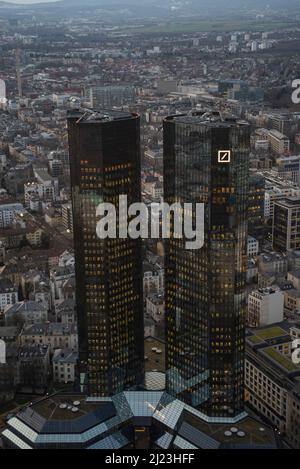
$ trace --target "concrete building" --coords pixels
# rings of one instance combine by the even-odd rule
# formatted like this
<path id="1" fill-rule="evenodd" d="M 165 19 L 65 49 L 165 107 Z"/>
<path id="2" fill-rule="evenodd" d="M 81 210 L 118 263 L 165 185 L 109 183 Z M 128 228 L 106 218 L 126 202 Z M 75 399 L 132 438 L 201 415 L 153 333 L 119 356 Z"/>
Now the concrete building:
<path id="1" fill-rule="evenodd" d="M 1 280 L 0 281 L 0 315 L 1 315 L 7 306 L 14 305 L 18 300 L 18 288 L 9 280 L 3 279 Z"/>
<path id="2" fill-rule="evenodd" d="M 75 289 L 69 288 L 71 281 L 74 288 L 75 285 L 75 275 L 74 266 L 68 266 L 58 267 L 57 266 L 50 270 L 50 278 L 51 296 L 53 304 L 57 300 L 61 300 L 73 298 L 75 297 Z"/>
<path id="3" fill-rule="evenodd" d="M 40 345 L 26 345 L 19 348 L 18 360 L 19 376 L 18 385 L 21 390 L 28 390 L 34 393 L 37 392 L 45 392 L 50 378 L 50 354 L 49 347 Z"/>
<path id="4" fill-rule="evenodd" d="M 255 328 L 268 326 L 272 324 L 278 323 L 283 321 L 284 303 L 284 297 L 283 293 L 279 290 L 275 290 L 271 288 L 267 288 L 254 291 L 248 296 L 248 325 Z"/>
<path id="5" fill-rule="evenodd" d="M 126 449 L 186 450 L 211 449 L 277 449 L 277 444 L 274 433 L 271 427 L 245 414 L 238 420 L 232 418 L 226 423 L 216 418 L 212 421 L 206 418 L 204 414 L 162 391 L 144 391 L 137 392 L 129 391 L 110 397 L 100 399 L 79 395 L 68 395 L 58 394 L 39 401 L 23 409 L 9 420 L 1 436 L 6 449 L 107 449 L 121 450 Z"/>
<path id="6" fill-rule="evenodd" d="M 164 286 L 164 270 L 161 266 L 152 264 L 145 261 L 143 264 L 143 281 L 144 291 L 146 295 L 149 293 L 162 293 Z"/>
<path id="7" fill-rule="evenodd" d="M 32 210 L 37 208 L 40 209 L 42 201 L 47 203 L 56 201 L 57 195 L 57 190 L 52 180 L 51 180 L 40 183 L 41 182 L 29 182 L 24 185 L 24 192 L 25 204 L 26 208 Z"/>
<path id="8" fill-rule="evenodd" d="M 293 312 L 300 311 L 300 292 L 293 288 L 291 288 L 283 291 L 284 297 L 284 307 L 291 312 Z"/>

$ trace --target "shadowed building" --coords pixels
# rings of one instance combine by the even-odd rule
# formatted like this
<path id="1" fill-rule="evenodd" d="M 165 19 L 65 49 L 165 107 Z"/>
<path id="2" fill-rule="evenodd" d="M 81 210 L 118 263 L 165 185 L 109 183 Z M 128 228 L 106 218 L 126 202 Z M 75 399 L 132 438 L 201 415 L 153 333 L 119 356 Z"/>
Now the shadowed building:
<path id="1" fill-rule="evenodd" d="M 122 239 L 110 239 L 100 240 L 96 233 L 97 218 L 96 213 L 97 206 L 103 202 L 112 203 L 118 208 L 119 195 L 128 195 L 128 204 L 139 202 L 141 197 L 140 174 L 140 121 L 139 116 L 121 112 L 96 112 L 89 110 L 69 112 L 68 118 L 75 252 L 76 266 L 76 292 L 79 334 L 79 355 L 81 390 L 86 389 L 91 396 L 109 396 L 126 389 L 134 388 L 143 381 L 143 301 L 142 269 L 140 240 Z"/>
<path id="2" fill-rule="evenodd" d="M 165 203 L 205 203 L 204 247 L 197 250 L 187 250 L 184 239 L 171 238 L 166 244 L 165 273 L 166 289 L 167 391 L 192 406 L 198 408 L 211 417 L 229 417 L 236 416 L 243 412 L 244 372 L 245 298 L 244 290 L 246 277 L 247 226 L 249 175 L 248 166 L 250 139 L 250 132 L 247 123 L 233 119 L 222 119 L 219 113 L 190 113 L 166 118 L 164 122 L 164 165 Z M 218 154 L 223 150 L 231 151 L 230 158 Z M 171 233 L 173 224 L 171 218 Z"/>

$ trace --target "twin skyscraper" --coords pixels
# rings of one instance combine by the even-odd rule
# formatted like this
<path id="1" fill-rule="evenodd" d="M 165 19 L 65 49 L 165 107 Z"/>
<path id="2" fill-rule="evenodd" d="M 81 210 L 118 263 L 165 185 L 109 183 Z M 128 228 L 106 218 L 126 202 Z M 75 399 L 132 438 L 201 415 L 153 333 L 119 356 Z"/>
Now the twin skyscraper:
<path id="1" fill-rule="evenodd" d="M 201 203 L 205 205 L 204 226 L 204 247 L 189 251 L 184 240 L 172 235 L 174 224 L 171 218 L 171 238 L 165 241 L 165 313 L 166 335 L 166 392 L 212 417 L 232 418 L 242 413 L 244 397 L 244 364 L 246 253 L 247 252 L 250 128 L 246 122 L 231 118 L 226 118 L 215 112 L 193 112 L 165 118 L 164 124 L 164 201 L 168 203 Z M 144 354 L 142 240 L 138 239 L 99 239 L 96 234 L 97 218 L 96 211 L 99 204 L 105 202 L 118 206 L 119 195 L 127 195 L 128 204 L 141 202 L 140 120 L 139 115 L 116 111 L 98 111 L 83 109 L 69 113 L 68 120 L 76 268 L 76 291 L 79 337 L 79 362 L 81 390 L 92 396 L 110 396 L 127 389 L 143 389 L 144 375 Z M 121 218 L 117 223 L 126 223 Z"/>

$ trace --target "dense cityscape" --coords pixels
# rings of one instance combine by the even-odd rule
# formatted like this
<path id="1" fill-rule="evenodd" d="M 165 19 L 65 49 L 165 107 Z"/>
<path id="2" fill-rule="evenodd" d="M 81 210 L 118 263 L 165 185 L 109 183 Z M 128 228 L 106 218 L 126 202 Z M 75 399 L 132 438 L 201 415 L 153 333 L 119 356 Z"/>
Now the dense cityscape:
<path id="1" fill-rule="evenodd" d="M 0 1 L 0 449 L 100 449 L 105 450 L 300 449 L 300 6 L 295 2 L 248 2 L 242 7 L 233 0 L 224 12 L 224 1 L 155 1 L 90 1 L 64 0 L 60 2 L 21 5 Z M 201 249 L 189 249 L 178 233 L 175 210 L 169 221 L 169 237 L 164 235 L 163 219 L 158 218 L 158 236 L 98 238 L 99 205 L 104 202 L 122 212 L 120 197 L 125 195 L 128 205 L 143 204 L 147 217 L 155 207 L 175 204 L 204 205 Z M 119 233 L 125 226 L 121 215 L 116 225 Z"/>

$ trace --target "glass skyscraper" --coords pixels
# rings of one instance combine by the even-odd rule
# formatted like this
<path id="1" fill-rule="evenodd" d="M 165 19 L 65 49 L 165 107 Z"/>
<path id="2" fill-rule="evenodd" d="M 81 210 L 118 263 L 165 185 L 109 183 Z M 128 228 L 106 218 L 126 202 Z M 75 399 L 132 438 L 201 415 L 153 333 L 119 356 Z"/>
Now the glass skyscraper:
<path id="1" fill-rule="evenodd" d="M 265 181 L 264 177 L 256 174 L 250 174 L 249 183 L 249 194 L 248 198 L 249 202 L 248 209 L 248 219 L 249 235 L 253 236 L 258 242 L 259 240 L 260 249 L 262 248 L 265 234 L 264 218 L 265 190 Z"/>
<path id="2" fill-rule="evenodd" d="M 129 204 L 141 201 L 140 154 L 140 118 L 136 115 L 120 112 L 96 112 L 89 110 L 69 111 L 68 123 L 75 250 L 76 270 L 76 290 L 79 336 L 79 357 L 81 390 L 92 396 L 109 396 L 126 389 L 133 389 L 143 382 L 144 357 L 143 342 L 143 301 L 141 241 L 128 239 L 98 239 L 96 232 L 97 219 L 96 214 L 97 207 L 101 202 L 113 203 L 118 210 L 119 195 L 127 195 Z"/>
<path id="3" fill-rule="evenodd" d="M 165 270 L 166 274 L 166 289 L 167 391 L 174 396 L 199 409 L 210 417 L 236 417 L 243 411 L 244 389 L 244 344 L 246 307 L 244 290 L 246 278 L 247 227 L 249 176 L 250 131 L 247 122 L 232 119 L 223 119 L 219 113 L 192 113 L 165 118 L 164 123 L 164 169 L 165 203 L 205 203 L 204 246 L 197 250 L 186 250 L 185 239 L 174 239 L 174 222 L 171 218 L 171 239 L 166 242 Z"/>

